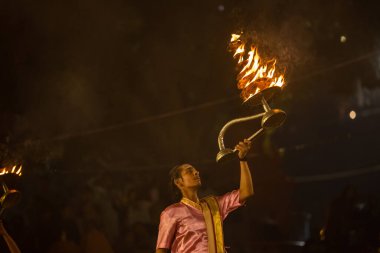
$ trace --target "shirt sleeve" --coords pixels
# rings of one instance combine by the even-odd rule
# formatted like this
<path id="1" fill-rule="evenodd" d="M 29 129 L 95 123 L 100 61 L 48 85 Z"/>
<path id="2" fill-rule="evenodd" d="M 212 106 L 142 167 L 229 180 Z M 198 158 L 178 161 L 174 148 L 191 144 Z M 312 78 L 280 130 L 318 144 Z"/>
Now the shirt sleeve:
<path id="1" fill-rule="evenodd" d="M 223 220 L 227 217 L 229 213 L 235 210 L 239 207 L 245 204 L 239 202 L 240 197 L 240 193 L 239 190 L 235 190 L 231 192 L 229 192 L 221 196 L 218 196 L 217 199 L 219 206 L 221 216 L 223 219 Z"/>
<path id="2" fill-rule="evenodd" d="M 157 242 L 156 247 L 156 249 L 162 248 L 165 249 L 170 249 L 172 244 L 173 239 L 176 231 L 176 218 L 174 217 L 173 216 L 172 212 L 167 211 L 169 210 L 165 210 L 161 213 L 160 220 L 159 229 Z"/>

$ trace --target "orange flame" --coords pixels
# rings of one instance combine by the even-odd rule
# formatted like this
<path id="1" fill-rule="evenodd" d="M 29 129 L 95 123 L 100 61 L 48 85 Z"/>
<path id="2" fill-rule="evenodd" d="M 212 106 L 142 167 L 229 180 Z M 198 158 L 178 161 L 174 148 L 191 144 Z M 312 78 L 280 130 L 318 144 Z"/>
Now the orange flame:
<path id="1" fill-rule="evenodd" d="M 232 34 L 230 42 L 230 47 L 233 52 L 233 57 L 238 60 L 238 67 L 241 69 L 237 77 L 238 85 L 237 83 L 238 89 L 242 89 L 241 95 L 244 100 L 246 100 L 253 96 L 262 90 L 274 86 L 283 87 L 285 83 L 284 75 L 276 72 L 276 61 L 275 59 L 264 62 L 260 56 L 259 56 L 257 48 L 251 46 L 250 51 L 246 53 L 246 43 L 241 38 L 241 34 Z"/>
<path id="2" fill-rule="evenodd" d="M 22 165 L 16 166 L 16 165 L 10 168 L 10 167 L 1 168 L 0 171 L 0 177 L 1 175 L 10 174 L 15 174 L 19 176 L 23 175 L 22 174 Z"/>

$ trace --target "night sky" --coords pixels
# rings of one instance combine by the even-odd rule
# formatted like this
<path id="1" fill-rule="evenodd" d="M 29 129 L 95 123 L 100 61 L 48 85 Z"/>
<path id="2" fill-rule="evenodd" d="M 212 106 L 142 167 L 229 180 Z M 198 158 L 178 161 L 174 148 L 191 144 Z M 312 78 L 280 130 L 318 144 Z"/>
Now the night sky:
<path id="1" fill-rule="evenodd" d="M 1 122 L 0 135 L 1 163 L 7 165 L 15 162 L 25 164 L 25 175 L 36 173 L 65 173 L 69 175 L 89 171 L 163 171 L 164 177 L 170 167 L 185 160 L 207 169 L 211 175 L 219 168 L 214 162 L 217 151 L 217 136 L 222 126 L 233 118 L 257 113 L 260 109 L 243 106 L 236 85 L 236 63 L 227 49 L 231 33 L 242 31 L 250 35 L 264 57 L 276 58 L 280 67 L 286 70 L 286 88 L 270 105 L 288 112 L 288 117 L 285 125 L 256 139 L 250 160 L 261 159 L 261 163 L 256 167 L 258 188 L 262 178 L 270 180 L 273 171 L 265 171 L 265 167 L 272 166 L 297 189 L 292 197 L 297 208 L 309 210 L 319 204 L 309 200 L 322 195 L 336 194 L 348 183 L 359 184 L 363 191 L 378 194 L 380 128 L 380 7 L 377 1 L 336 0 L 332 1 L 302 0 L 224 1 L 202 1 L 52 0 L 2 0 L 0 4 L 0 81 L 1 88 L 0 111 Z M 247 123 L 234 128 L 226 135 L 226 146 L 232 146 L 258 129 L 258 123 Z M 313 177 L 335 174 L 334 179 Z M 349 111 L 356 111 L 356 119 L 350 119 Z"/>

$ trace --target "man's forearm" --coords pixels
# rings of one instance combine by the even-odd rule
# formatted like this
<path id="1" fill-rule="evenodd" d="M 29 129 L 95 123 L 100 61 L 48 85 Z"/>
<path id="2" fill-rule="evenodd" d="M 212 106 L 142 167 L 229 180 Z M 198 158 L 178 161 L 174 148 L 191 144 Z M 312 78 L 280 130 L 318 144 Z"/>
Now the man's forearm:
<path id="1" fill-rule="evenodd" d="M 253 196 L 254 192 L 252 178 L 250 170 L 247 162 L 245 161 L 240 161 L 240 168 L 241 172 L 240 179 L 240 197 L 239 202 L 241 203 L 245 201 L 248 198 L 252 196 Z"/>
<path id="2" fill-rule="evenodd" d="M 15 242 L 12 238 L 11 236 L 6 233 L 2 235 L 4 236 L 3 237 L 11 253 L 20 253 L 20 250 Z"/>
<path id="3" fill-rule="evenodd" d="M 161 249 L 157 249 L 156 252 L 157 253 L 167 253 L 168 251 L 168 249 L 164 249 L 160 248 Z"/>

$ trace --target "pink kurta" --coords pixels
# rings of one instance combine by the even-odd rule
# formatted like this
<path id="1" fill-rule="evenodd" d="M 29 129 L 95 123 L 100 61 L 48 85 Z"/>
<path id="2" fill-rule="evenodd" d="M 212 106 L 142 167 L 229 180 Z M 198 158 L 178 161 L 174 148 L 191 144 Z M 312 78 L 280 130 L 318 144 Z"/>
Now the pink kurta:
<path id="1" fill-rule="evenodd" d="M 158 237 L 156 248 L 171 249 L 171 253 L 208 253 L 208 246 L 206 224 L 203 216 L 202 211 L 181 202 L 168 206 L 161 214 Z M 218 202 L 221 216 L 223 220 L 225 219 L 230 212 L 241 206 L 239 202 L 239 190 L 235 190 L 222 196 L 216 197 Z"/>

